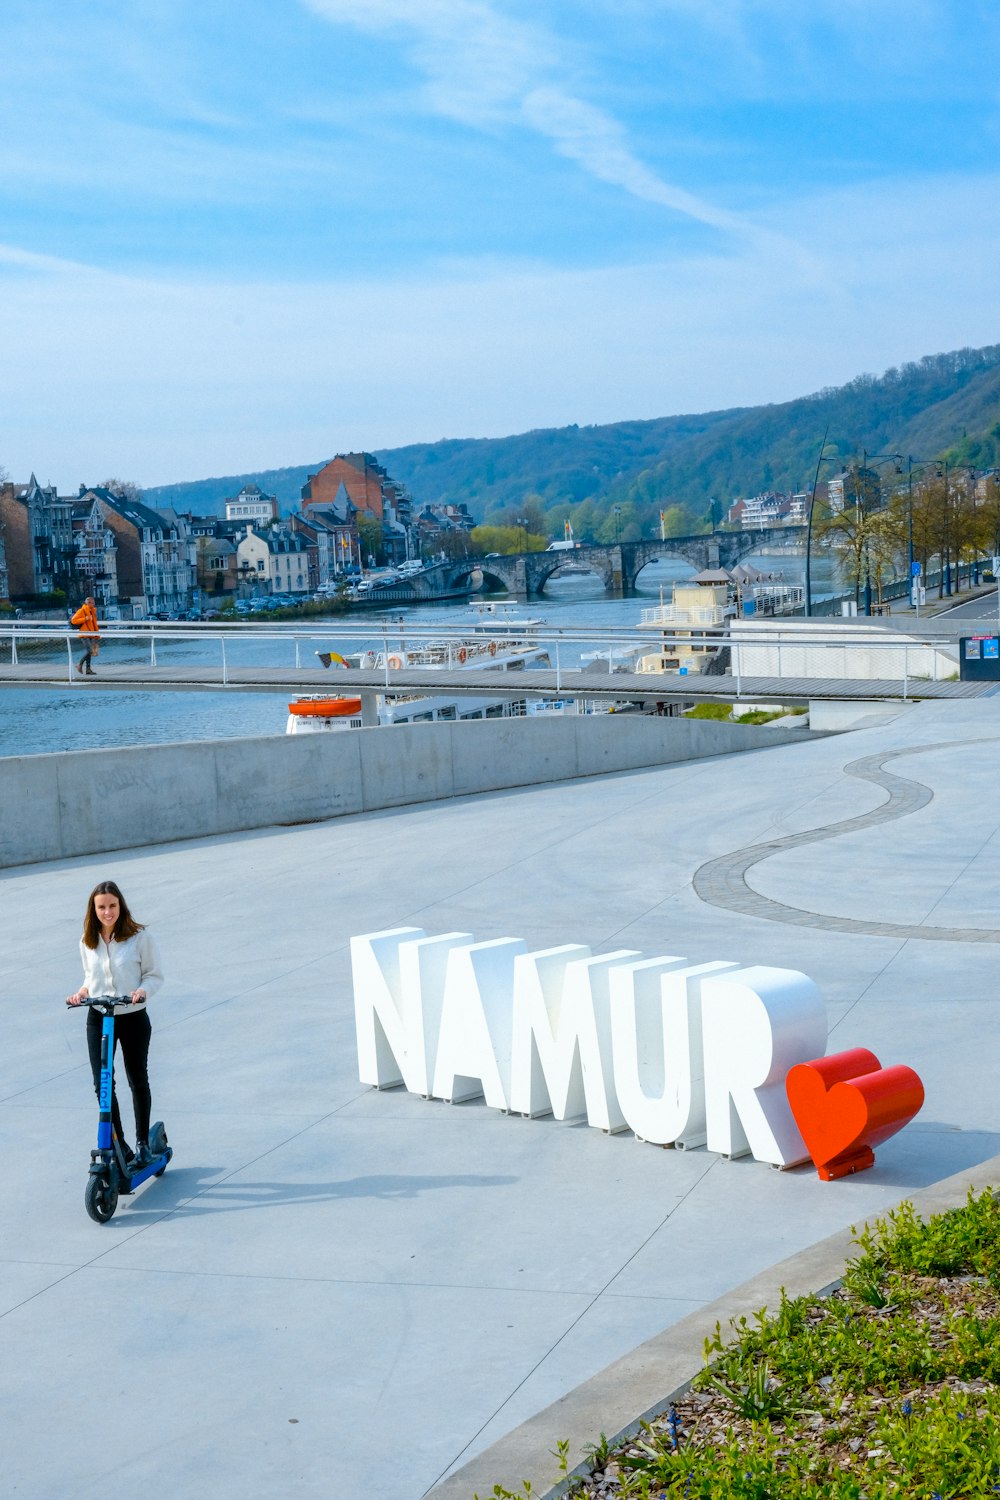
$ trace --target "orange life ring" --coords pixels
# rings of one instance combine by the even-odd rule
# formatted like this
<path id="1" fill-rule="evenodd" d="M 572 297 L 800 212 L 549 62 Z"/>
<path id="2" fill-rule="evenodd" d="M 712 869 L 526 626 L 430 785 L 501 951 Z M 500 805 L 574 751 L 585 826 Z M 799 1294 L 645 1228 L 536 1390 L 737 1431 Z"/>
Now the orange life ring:
<path id="1" fill-rule="evenodd" d="M 495 656 L 497 649 L 497 644 L 495 640 L 491 640 L 489 644 L 489 652 L 491 656 Z"/>
<path id="2" fill-rule="evenodd" d="M 389 669 L 394 670 L 398 670 L 402 668 L 403 664 L 402 658 L 398 655 L 394 654 L 388 657 L 387 662 Z"/>
<path id="3" fill-rule="evenodd" d="M 465 647 L 460 647 L 457 654 L 459 662 L 464 664 L 467 659 L 468 652 Z"/>

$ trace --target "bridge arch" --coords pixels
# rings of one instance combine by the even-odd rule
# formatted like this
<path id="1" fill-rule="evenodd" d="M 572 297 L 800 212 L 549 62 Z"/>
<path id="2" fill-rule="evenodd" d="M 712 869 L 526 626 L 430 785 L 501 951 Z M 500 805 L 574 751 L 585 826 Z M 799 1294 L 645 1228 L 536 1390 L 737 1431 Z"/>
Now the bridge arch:
<path id="1" fill-rule="evenodd" d="M 410 584 L 415 597 L 431 598 L 472 588 L 473 574 L 480 574 L 487 588 L 500 588 L 530 597 L 540 595 L 549 579 L 570 561 L 587 566 L 601 578 L 607 592 L 632 591 L 637 575 L 651 562 L 669 557 L 686 561 L 696 572 L 711 568 L 731 568 L 753 552 L 805 541 L 806 528 L 801 526 L 751 531 L 721 532 L 607 545 L 583 545 L 569 554 L 544 552 L 484 557 L 472 557 L 438 563 L 413 576 Z"/>

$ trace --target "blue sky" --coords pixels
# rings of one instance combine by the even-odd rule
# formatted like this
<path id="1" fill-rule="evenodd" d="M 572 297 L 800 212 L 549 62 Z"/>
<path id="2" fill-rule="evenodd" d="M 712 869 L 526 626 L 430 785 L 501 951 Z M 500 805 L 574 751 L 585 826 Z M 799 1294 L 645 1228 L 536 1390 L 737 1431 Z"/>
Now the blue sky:
<path id="1" fill-rule="evenodd" d="M 0 33 L 0 464 L 19 480 L 32 471 L 64 488 L 116 474 L 149 484 L 321 459 L 335 451 L 777 401 L 940 350 L 999 341 L 1000 7 L 988 0 L 226 0 L 3 0 Z"/>

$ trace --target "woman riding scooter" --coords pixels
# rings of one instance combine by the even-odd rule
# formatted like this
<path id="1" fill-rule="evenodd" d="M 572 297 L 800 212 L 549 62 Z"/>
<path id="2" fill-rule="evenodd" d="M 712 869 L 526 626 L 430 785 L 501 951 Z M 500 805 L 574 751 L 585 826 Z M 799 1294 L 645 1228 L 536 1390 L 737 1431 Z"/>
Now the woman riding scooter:
<path id="1" fill-rule="evenodd" d="M 135 1009 L 117 1016 L 114 1041 L 120 1044 L 132 1096 L 136 1130 L 135 1160 L 140 1168 L 153 1159 L 148 1144 L 151 1110 L 147 1065 L 151 1028 L 145 1002 L 162 986 L 163 978 L 157 947 L 149 930 L 133 918 L 121 891 L 113 881 L 100 882 L 89 896 L 80 948 L 85 982 L 66 1002 L 77 1006 L 90 997 L 105 995 L 128 995 Z M 87 1020 L 87 1040 L 96 1093 L 100 1096 L 102 1022 L 98 1013 L 91 1008 Z M 112 1106 L 113 1126 L 128 1158 L 133 1155 L 125 1143 L 117 1096 L 113 1091 Z"/>

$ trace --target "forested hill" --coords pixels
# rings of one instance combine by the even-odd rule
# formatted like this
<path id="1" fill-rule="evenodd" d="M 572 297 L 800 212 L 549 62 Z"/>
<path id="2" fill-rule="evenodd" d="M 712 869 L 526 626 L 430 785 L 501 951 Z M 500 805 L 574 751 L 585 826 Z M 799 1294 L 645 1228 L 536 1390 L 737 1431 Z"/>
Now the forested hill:
<path id="1" fill-rule="evenodd" d="M 582 537 L 613 503 L 621 505 L 631 531 L 659 509 L 682 508 L 692 525 L 702 519 L 713 498 L 721 504 L 768 489 L 799 490 L 810 486 L 824 432 L 829 428 L 830 459 L 899 452 L 923 461 L 947 454 L 955 461 L 985 467 L 1000 465 L 1000 344 L 927 357 L 876 377 L 864 374 L 847 384 L 782 404 L 599 426 L 544 429 L 498 439 L 455 439 L 377 452 L 392 477 L 408 484 L 417 503 L 465 502 L 478 520 L 493 517 L 535 495 L 559 523 L 569 514 Z M 203 513 L 221 510 L 221 501 L 251 480 L 278 496 L 284 511 L 296 505 L 305 477 L 325 460 L 307 465 L 165 486 L 146 491 L 149 502 Z"/>

